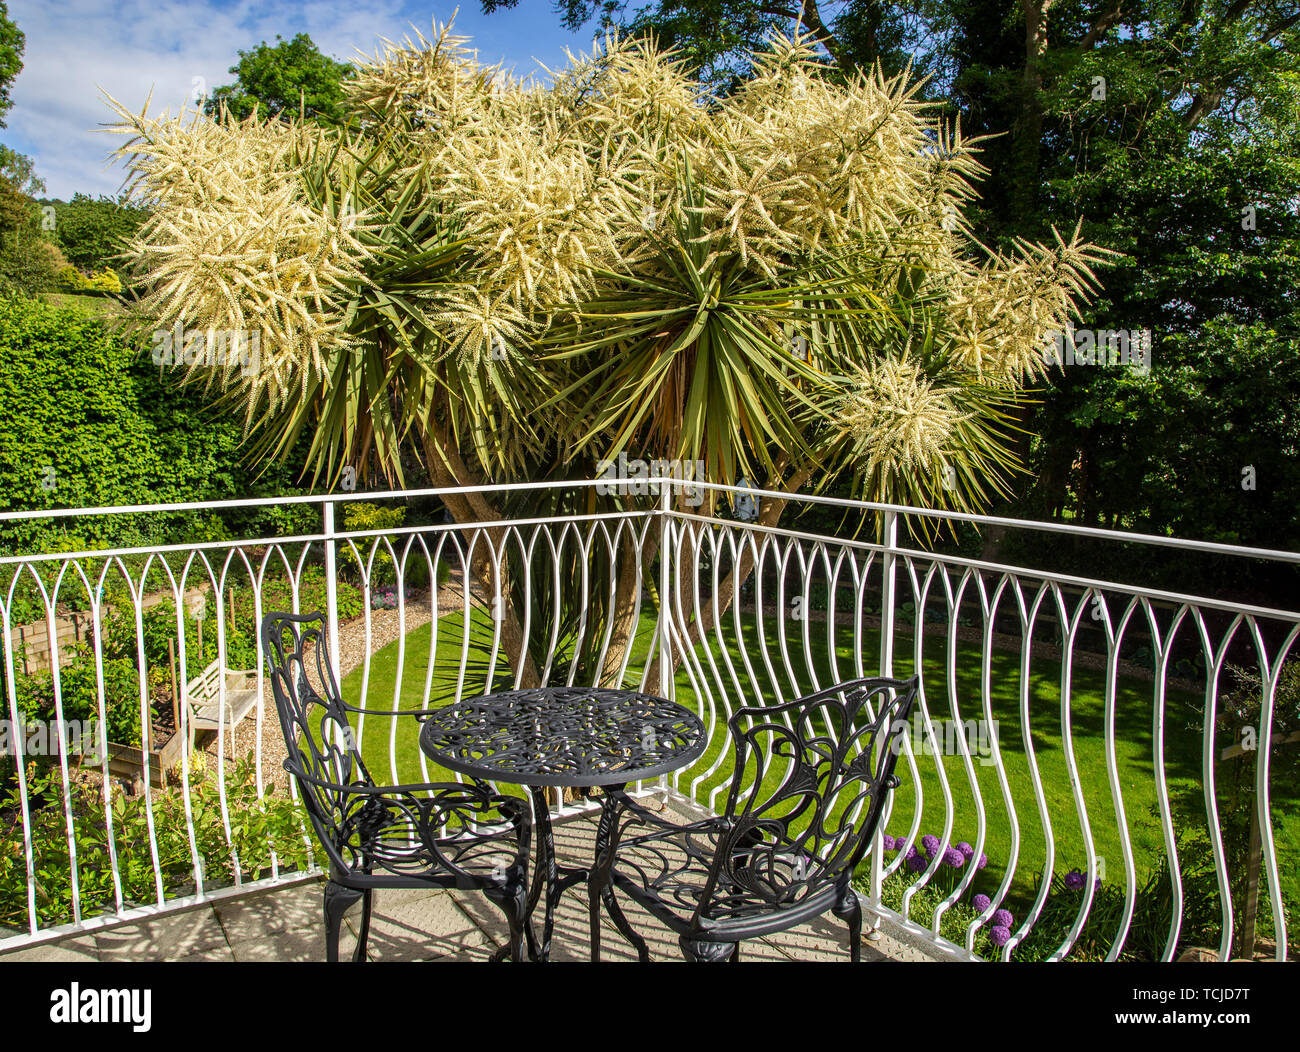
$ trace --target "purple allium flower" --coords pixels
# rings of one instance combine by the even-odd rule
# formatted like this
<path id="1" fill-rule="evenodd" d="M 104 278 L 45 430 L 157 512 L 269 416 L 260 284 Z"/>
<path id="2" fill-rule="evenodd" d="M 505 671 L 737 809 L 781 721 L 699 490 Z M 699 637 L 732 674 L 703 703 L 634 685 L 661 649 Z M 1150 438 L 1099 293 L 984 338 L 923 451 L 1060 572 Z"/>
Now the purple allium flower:
<path id="1" fill-rule="evenodd" d="M 991 903 L 991 899 L 986 894 L 980 893 L 973 896 L 972 901 L 972 905 L 977 911 L 982 912 L 986 910 Z"/>
<path id="2" fill-rule="evenodd" d="M 1099 893 L 1102 885 L 1102 881 L 1100 877 L 1098 877 L 1095 882 L 1094 889 L 1094 893 Z"/>
<path id="3" fill-rule="evenodd" d="M 994 926 L 998 926 L 1010 929 L 1014 922 L 1014 918 L 1010 911 L 1003 908 L 996 911 L 992 916 L 992 922 Z"/>
<path id="4" fill-rule="evenodd" d="M 1011 933 L 1008 927 L 1002 926 L 994 926 L 989 930 L 990 938 L 994 945 L 1000 947 L 1005 945 L 1011 937 Z"/>
<path id="5" fill-rule="evenodd" d="M 964 858 L 968 860 L 974 856 L 974 848 L 967 842 L 964 841 L 957 843 L 956 848 L 962 854 Z"/>
<path id="6" fill-rule="evenodd" d="M 987 854 L 981 852 L 976 869 L 982 869 L 986 867 L 988 862 Z"/>
<path id="7" fill-rule="evenodd" d="M 895 845 L 894 838 L 889 834 L 882 834 L 882 850 L 891 851 L 895 849 Z"/>
<path id="8" fill-rule="evenodd" d="M 910 862 L 914 859 L 920 856 L 915 844 L 914 846 L 909 847 L 904 856 L 907 861 Z"/>
<path id="9" fill-rule="evenodd" d="M 918 852 L 907 860 L 907 864 L 910 870 L 914 872 L 919 872 L 926 868 L 928 861 L 923 855 Z"/>
<path id="10" fill-rule="evenodd" d="M 927 855 L 933 857 L 936 853 L 939 847 L 939 841 L 937 837 L 927 834 L 921 838 L 921 843 Z"/>
<path id="11" fill-rule="evenodd" d="M 944 864 L 952 868 L 961 868 L 965 862 L 965 857 L 960 851 L 955 848 L 948 848 L 944 853 L 943 858 Z"/>
<path id="12" fill-rule="evenodd" d="M 1083 887 L 1085 883 L 1085 876 L 1077 869 L 1072 869 L 1064 878 L 1065 887 L 1071 889 L 1078 889 Z"/>

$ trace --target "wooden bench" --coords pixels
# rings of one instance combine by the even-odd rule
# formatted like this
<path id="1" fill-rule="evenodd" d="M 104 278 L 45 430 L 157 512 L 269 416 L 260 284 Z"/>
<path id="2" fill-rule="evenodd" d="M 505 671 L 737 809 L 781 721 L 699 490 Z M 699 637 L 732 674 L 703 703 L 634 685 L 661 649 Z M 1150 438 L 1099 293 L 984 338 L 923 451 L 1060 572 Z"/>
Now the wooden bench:
<path id="1" fill-rule="evenodd" d="M 186 684 L 183 701 L 188 706 L 191 743 L 195 732 L 207 730 L 219 731 L 224 725 L 230 736 L 232 760 L 234 756 L 234 728 L 252 710 L 259 700 L 255 670 L 224 670 L 225 699 L 223 707 L 221 695 L 223 675 L 218 661 L 214 660 L 201 673 Z"/>

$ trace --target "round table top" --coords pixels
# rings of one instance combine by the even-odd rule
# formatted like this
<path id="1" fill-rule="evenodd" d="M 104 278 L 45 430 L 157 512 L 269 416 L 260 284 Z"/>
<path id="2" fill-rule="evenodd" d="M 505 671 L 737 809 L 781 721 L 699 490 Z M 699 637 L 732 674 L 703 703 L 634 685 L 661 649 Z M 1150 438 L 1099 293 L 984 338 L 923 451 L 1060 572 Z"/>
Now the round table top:
<path id="1" fill-rule="evenodd" d="M 628 784 L 684 767 L 703 753 L 707 740 L 701 720 L 694 713 L 667 699 L 631 691 L 586 687 L 553 687 L 508 691 L 466 699 L 436 712 L 423 721 L 419 745 L 430 759 L 452 770 L 478 778 L 534 786 L 578 787 Z"/>

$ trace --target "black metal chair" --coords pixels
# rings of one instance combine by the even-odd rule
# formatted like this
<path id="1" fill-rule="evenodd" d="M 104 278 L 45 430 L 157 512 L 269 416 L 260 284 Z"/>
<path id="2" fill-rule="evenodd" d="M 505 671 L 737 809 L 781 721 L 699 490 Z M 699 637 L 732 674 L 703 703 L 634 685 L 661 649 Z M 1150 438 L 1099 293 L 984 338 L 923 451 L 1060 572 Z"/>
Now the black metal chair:
<path id="1" fill-rule="evenodd" d="M 849 924 L 851 960 L 860 960 L 861 908 L 850 879 L 872 841 L 887 794 L 900 783 L 893 772 L 920 681 L 912 680 L 864 679 L 847 682 L 782 705 L 741 708 L 727 721 L 734 744 L 734 774 L 724 814 L 688 824 L 670 823 L 621 793 L 611 793 L 597 838 L 596 862 L 589 888 L 593 960 L 599 960 L 599 905 L 602 900 L 616 926 L 647 962 L 648 945 L 630 926 L 615 896 L 621 891 L 675 932 L 688 961 L 739 960 L 739 942 L 791 928 L 831 910 Z"/>
<path id="2" fill-rule="evenodd" d="M 423 714 L 362 709 L 343 702 L 329 659 L 322 614 L 297 615 L 270 612 L 261 623 L 261 639 L 288 753 L 284 766 L 297 782 L 307 814 L 329 861 L 329 877 L 324 896 L 327 960 L 336 962 L 344 912 L 359 899 L 363 900 L 361 926 L 353 961 L 363 961 L 369 932 L 372 890 L 379 888 L 433 887 L 480 891 L 505 913 L 509 929 L 508 954 L 516 961 L 522 960 L 525 937 L 531 952 L 534 940 L 527 918 L 527 876 L 532 816 L 525 800 L 495 794 L 484 782 L 378 785 L 368 772 L 356 744 L 348 714 L 364 712 L 381 716 Z"/>

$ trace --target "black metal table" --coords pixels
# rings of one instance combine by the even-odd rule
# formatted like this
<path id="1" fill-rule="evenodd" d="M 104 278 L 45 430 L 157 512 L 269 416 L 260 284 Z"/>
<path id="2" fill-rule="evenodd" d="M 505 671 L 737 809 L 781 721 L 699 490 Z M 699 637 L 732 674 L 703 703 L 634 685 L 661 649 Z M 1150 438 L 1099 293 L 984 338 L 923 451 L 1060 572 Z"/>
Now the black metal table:
<path id="1" fill-rule="evenodd" d="M 588 879 L 591 870 L 557 866 L 546 789 L 606 787 L 620 790 L 628 784 L 679 769 L 702 755 L 707 741 L 702 721 L 693 713 L 668 699 L 630 691 L 584 687 L 548 687 L 503 692 L 464 700 L 431 714 L 421 725 L 420 747 L 431 760 L 449 769 L 482 780 L 527 785 L 533 796 L 538 848 L 535 876 L 529 893 L 527 934 L 530 952 L 538 961 L 549 957 L 555 907 L 564 889 Z M 545 872 L 546 899 L 541 942 L 537 942 L 531 919 L 541 894 Z M 601 822 L 612 820 L 608 805 Z"/>

